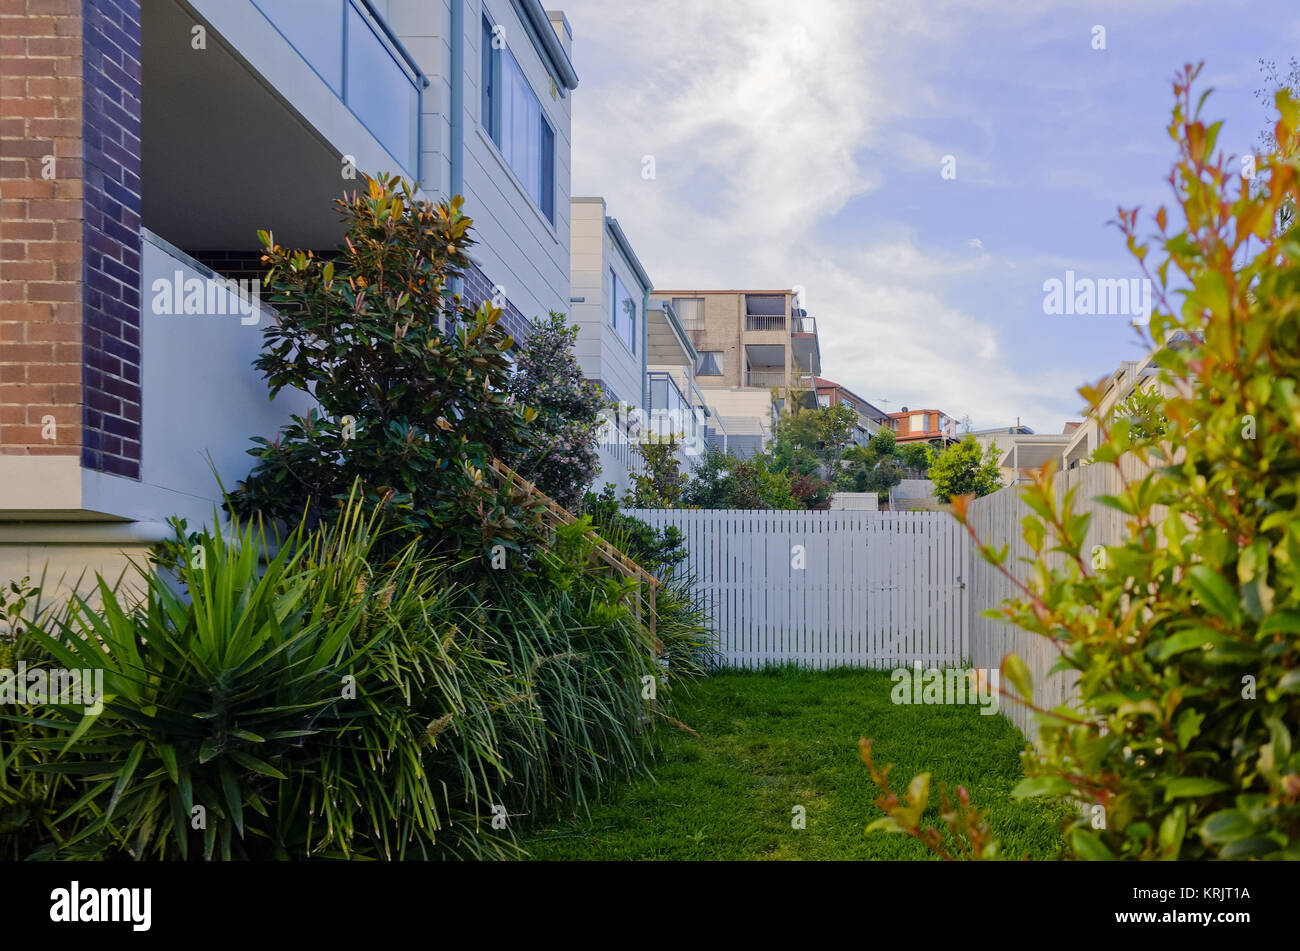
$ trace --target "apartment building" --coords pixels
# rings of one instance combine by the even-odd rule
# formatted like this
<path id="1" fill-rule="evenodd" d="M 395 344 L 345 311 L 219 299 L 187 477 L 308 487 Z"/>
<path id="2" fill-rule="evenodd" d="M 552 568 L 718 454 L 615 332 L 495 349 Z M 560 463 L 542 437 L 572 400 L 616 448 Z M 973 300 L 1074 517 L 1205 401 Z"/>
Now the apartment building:
<path id="1" fill-rule="evenodd" d="M 854 429 L 853 440 L 856 445 L 866 445 L 872 436 L 883 428 L 889 428 L 890 418 L 888 413 L 879 409 L 847 388 L 836 382 L 817 376 L 814 381 L 817 402 L 822 408 L 845 404 L 857 414 L 857 422 Z"/>
<path id="2" fill-rule="evenodd" d="M 654 290 L 652 301 L 671 303 L 698 354 L 693 376 L 695 384 L 707 393 L 709 404 L 718 410 L 719 421 L 730 433 L 728 440 L 739 452 L 764 446 L 770 439 L 773 420 L 790 390 L 813 393 L 813 381 L 822 368 L 816 320 L 806 314 L 794 290 Z"/>
<path id="3" fill-rule="evenodd" d="M 334 200 L 368 174 L 398 173 L 421 184 L 422 198 L 464 194 L 478 243 L 462 290 L 472 303 L 491 295 L 504 307 L 508 329 L 520 337 L 532 316 L 569 307 L 569 175 L 571 95 L 578 82 L 568 55 L 573 36 L 565 18 L 527 0 L 16 0 L 5 19 L 0 167 L 0 577 L 95 570 L 106 571 L 168 534 L 164 520 L 177 514 L 195 526 L 210 519 L 220 500 L 215 475 L 231 486 L 249 471 L 249 437 L 273 435 L 290 414 L 308 409 L 302 394 L 284 392 L 272 402 L 252 366 L 270 313 L 252 297 L 231 292 L 218 279 L 258 275 L 258 229 L 270 230 L 279 244 L 328 252 L 342 237 Z"/>
<path id="4" fill-rule="evenodd" d="M 941 448 L 959 441 L 957 430 L 957 421 L 943 411 L 932 409 L 911 410 L 904 406 L 900 412 L 889 414 L 890 424 L 894 430 L 897 443 L 922 442 Z"/>

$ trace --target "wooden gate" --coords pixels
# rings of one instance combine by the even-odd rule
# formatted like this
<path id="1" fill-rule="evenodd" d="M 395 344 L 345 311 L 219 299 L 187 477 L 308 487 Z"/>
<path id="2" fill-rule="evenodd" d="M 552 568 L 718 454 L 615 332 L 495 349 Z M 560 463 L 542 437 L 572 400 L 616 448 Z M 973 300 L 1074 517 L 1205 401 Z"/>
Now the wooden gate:
<path id="1" fill-rule="evenodd" d="M 660 529 L 673 524 L 683 533 L 689 556 L 681 569 L 693 575 L 713 619 L 718 649 L 725 664 L 747 668 L 788 661 L 816 668 L 839 666 L 891 668 L 919 661 L 927 667 L 962 663 L 968 656 L 968 602 L 964 576 L 969 562 L 969 538 L 951 515 L 941 512 L 777 511 L 705 510 L 633 510 L 629 513 Z"/>

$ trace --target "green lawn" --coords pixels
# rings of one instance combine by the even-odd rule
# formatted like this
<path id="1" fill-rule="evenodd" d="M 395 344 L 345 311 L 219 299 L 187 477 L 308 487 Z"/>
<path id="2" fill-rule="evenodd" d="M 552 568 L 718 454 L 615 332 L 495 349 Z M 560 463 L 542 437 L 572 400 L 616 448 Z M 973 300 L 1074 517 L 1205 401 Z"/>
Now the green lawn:
<path id="1" fill-rule="evenodd" d="M 1009 791 L 1022 775 L 1018 755 L 1023 742 L 1018 731 L 999 715 L 981 716 L 977 706 L 897 706 L 891 703 L 889 674 L 871 671 L 808 672 L 780 669 L 758 673 L 724 672 L 692 686 L 688 697 L 678 696 L 674 714 L 701 735 L 674 734 L 652 769 L 654 775 L 614 788 L 608 800 L 579 815 L 533 829 L 521 841 L 537 860 L 923 859 L 931 856 L 919 843 L 901 834 L 864 833 L 865 825 L 882 814 L 873 802 L 879 794 L 858 755 L 858 737 L 873 737 L 876 763 L 896 763 L 890 782 L 901 795 L 914 773 L 932 772 L 932 804 L 926 813 L 937 822 L 937 785 L 965 785 L 988 818 L 1009 856 L 1053 859 L 1061 844 L 1062 807 L 1010 800 Z M 806 829 L 791 828 L 792 806 L 806 807 Z"/>

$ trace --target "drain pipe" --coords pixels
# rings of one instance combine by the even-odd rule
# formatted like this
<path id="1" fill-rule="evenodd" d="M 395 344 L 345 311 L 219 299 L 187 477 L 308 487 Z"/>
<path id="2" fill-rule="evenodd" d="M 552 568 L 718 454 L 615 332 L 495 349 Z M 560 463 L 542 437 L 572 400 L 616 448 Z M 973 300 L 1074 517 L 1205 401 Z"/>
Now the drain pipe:
<path id="1" fill-rule="evenodd" d="M 449 198 L 463 194 L 464 136 L 464 0 L 450 0 L 450 71 Z M 451 282 L 451 292 L 458 295 L 463 293 L 463 277 L 457 276 Z"/>

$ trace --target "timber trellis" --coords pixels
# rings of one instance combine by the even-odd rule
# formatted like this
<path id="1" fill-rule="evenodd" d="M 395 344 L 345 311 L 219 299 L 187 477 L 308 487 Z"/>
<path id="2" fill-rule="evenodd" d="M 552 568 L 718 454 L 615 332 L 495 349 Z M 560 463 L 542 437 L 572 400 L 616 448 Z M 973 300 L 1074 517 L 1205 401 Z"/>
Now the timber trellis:
<path id="1" fill-rule="evenodd" d="M 753 668 L 786 661 L 817 668 L 840 666 L 891 668 L 919 661 L 927 667 L 958 664 L 967 656 L 968 605 L 965 576 L 969 559 L 969 539 L 948 513 L 931 512 L 677 510 L 633 510 L 629 513 L 659 529 L 673 524 L 683 533 L 688 557 L 681 569 L 693 577 L 713 619 L 717 648 L 724 665 Z"/>

